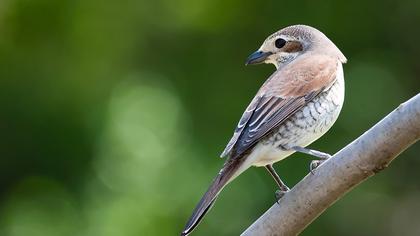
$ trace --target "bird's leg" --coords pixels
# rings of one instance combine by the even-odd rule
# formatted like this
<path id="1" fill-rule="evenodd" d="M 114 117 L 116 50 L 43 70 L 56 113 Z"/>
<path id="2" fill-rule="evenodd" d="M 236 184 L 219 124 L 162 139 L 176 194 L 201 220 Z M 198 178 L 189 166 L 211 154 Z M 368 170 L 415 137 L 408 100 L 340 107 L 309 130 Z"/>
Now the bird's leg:
<path id="1" fill-rule="evenodd" d="M 278 204 L 278 200 L 282 197 L 284 196 L 284 194 L 290 190 L 287 186 L 280 178 L 271 164 L 267 165 L 265 167 L 268 171 L 272 177 L 273 177 L 279 188 L 279 189 L 275 194 L 277 202 Z"/>
<path id="2" fill-rule="evenodd" d="M 315 169 L 320 165 L 326 160 L 330 158 L 331 156 L 330 154 L 319 151 L 306 148 L 298 146 L 296 146 L 292 147 L 293 150 L 299 152 L 314 156 L 320 158 L 320 160 L 315 160 L 311 161 L 310 166 L 310 171 L 313 175 L 314 168 Z"/>

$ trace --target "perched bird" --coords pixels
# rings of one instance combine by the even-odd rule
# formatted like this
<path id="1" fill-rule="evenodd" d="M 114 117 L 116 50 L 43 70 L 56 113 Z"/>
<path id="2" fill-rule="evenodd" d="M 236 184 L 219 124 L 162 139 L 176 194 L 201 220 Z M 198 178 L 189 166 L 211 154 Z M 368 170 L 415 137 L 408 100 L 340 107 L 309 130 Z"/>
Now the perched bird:
<path id="1" fill-rule="evenodd" d="M 346 58 L 336 46 L 321 32 L 313 27 L 302 25 L 294 25 L 282 29 L 268 37 L 257 51 L 250 55 L 245 65 L 267 63 L 275 64 L 277 70 L 264 83 L 243 114 L 230 141 L 220 157 L 229 156 L 222 168 L 194 210 L 181 235 L 188 235 L 196 227 L 213 204 L 221 190 L 231 181 L 251 166 L 265 167 L 273 177 L 279 187 L 278 198 L 290 190 L 282 181 L 274 169 L 272 165 L 297 151 L 318 157 L 319 160 L 312 161 L 310 167 L 311 171 L 323 161 L 329 158 L 329 154 L 307 148 L 305 147 L 319 138 L 330 129 L 338 117 L 344 101 L 344 78 L 342 64 L 346 63 Z"/>

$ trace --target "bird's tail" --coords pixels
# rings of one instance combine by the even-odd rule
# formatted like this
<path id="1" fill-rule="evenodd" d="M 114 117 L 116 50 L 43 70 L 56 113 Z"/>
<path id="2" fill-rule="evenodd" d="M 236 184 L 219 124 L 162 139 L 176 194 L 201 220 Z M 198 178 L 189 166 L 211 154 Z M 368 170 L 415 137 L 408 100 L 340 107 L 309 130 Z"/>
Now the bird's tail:
<path id="1" fill-rule="evenodd" d="M 197 226 L 205 215 L 213 205 L 218 195 L 223 188 L 228 183 L 240 173 L 237 173 L 242 171 L 239 169 L 242 162 L 241 158 L 234 160 L 228 160 L 217 176 L 215 178 L 210 186 L 204 195 L 199 202 L 181 234 L 183 236 L 190 234 Z"/>

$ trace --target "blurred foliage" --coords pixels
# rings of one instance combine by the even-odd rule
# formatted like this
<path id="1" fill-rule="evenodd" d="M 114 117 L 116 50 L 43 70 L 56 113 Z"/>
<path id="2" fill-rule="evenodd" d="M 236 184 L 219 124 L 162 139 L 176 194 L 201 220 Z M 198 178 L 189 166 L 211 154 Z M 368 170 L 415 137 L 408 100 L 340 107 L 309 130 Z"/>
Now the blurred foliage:
<path id="1" fill-rule="evenodd" d="M 218 158 L 244 109 L 262 83 L 275 69 L 271 66 L 244 67 L 244 60 L 271 33 L 288 25 L 302 23 L 317 27 L 331 38 L 350 60 L 345 66 L 346 84 L 346 101 L 340 118 L 330 132 L 311 147 L 333 153 L 361 134 L 399 104 L 419 92 L 420 85 L 419 46 L 420 1 L 409 0 L 395 1 L 265 1 L 155 0 L 100 1 L 64 0 L 0 0 L 0 236 L 99 235 L 103 236 L 132 235 L 174 235 L 179 233 L 200 197 L 224 161 Z M 420 199 L 419 144 L 404 152 L 387 170 L 363 184 L 334 205 L 304 231 L 303 235 L 419 235 Z M 252 168 L 225 189 L 216 204 L 194 235 L 236 235 L 244 229 L 274 202 L 275 184 L 263 169 Z M 292 186 L 307 174 L 310 157 L 296 154 L 276 166 L 286 182 Z"/>

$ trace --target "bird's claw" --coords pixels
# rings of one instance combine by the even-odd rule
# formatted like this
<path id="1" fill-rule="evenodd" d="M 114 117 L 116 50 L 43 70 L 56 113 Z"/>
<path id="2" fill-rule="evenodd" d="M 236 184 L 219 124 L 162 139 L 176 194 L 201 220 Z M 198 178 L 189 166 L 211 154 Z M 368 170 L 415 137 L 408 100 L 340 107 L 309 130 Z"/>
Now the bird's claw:
<path id="1" fill-rule="evenodd" d="M 277 204 L 279 204 L 279 200 L 288 192 L 291 190 L 286 186 L 283 190 L 278 190 L 275 192 L 275 196 Z"/>
<path id="2" fill-rule="evenodd" d="M 310 169 L 311 174 L 314 174 L 314 170 L 322 164 L 325 160 L 314 160 L 312 161 L 311 161 L 309 169 Z"/>
<path id="3" fill-rule="evenodd" d="M 311 174 L 314 174 L 314 170 L 318 167 L 325 161 L 332 157 L 330 154 L 326 153 L 320 153 L 319 152 L 318 157 L 322 159 L 318 160 L 315 160 L 311 161 L 309 169 L 310 169 Z"/>

